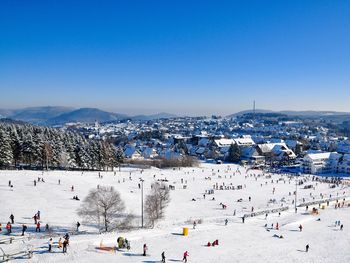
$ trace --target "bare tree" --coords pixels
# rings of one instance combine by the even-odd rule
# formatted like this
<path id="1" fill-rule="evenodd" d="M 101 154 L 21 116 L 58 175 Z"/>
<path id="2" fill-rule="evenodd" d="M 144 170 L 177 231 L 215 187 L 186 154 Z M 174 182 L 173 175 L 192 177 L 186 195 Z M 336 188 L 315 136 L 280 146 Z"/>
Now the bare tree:
<path id="1" fill-rule="evenodd" d="M 53 156 L 53 151 L 51 146 L 48 142 L 44 142 L 42 146 L 42 166 L 43 170 L 45 165 L 46 170 L 48 170 L 49 163 L 51 163 Z"/>
<path id="2" fill-rule="evenodd" d="M 78 215 L 82 216 L 88 221 L 98 223 L 98 225 L 103 224 L 104 229 L 106 232 L 117 226 L 122 220 L 125 207 L 124 203 L 121 198 L 119 193 L 112 187 L 100 187 L 97 189 L 92 189 L 84 200 L 81 206 L 78 211 Z"/>
<path id="3" fill-rule="evenodd" d="M 148 221 L 149 226 L 154 227 L 155 222 L 163 218 L 164 216 L 165 209 L 168 205 L 170 202 L 170 191 L 168 186 L 164 183 L 160 183 L 156 182 L 158 183 L 153 183 L 151 187 L 151 192 L 146 196 L 145 205 L 145 211 L 146 217 Z"/>

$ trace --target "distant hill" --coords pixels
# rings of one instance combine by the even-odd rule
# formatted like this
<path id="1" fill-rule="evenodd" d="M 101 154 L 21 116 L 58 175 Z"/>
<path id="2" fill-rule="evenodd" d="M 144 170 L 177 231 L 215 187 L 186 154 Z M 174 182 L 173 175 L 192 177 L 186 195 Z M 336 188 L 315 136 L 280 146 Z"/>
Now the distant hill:
<path id="1" fill-rule="evenodd" d="M 29 124 L 27 123 L 19 120 L 15 120 L 7 118 L 0 118 L 0 123 L 13 124 L 21 124 L 19 125 Z"/>
<path id="2" fill-rule="evenodd" d="M 4 109 L 0 109 L 0 118 L 6 118 L 11 115 L 14 114 L 15 111 L 14 110 Z"/>
<path id="3" fill-rule="evenodd" d="M 107 122 L 114 121 L 127 118 L 129 116 L 122 114 L 120 114 L 112 113 L 100 110 L 96 108 L 81 108 L 76 110 L 65 113 L 62 114 L 56 117 L 50 119 L 46 121 L 47 124 L 54 125 L 62 124 L 70 122 L 92 123 L 96 121 L 101 122 Z"/>
<path id="4" fill-rule="evenodd" d="M 177 116 L 177 115 L 163 112 L 161 113 L 149 115 L 137 115 L 130 118 L 133 120 L 148 120 L 165 119 L 176 118 Z"/>
<path id="5" fill-rule="evenodd" d="M 175 118 L 177 115 L 164 112 L 148 115 L 138 115 L 132 116 L 124 114 L 109 112 L 94 108 L 84 108 L 76 109 L 69 107 L 60 107 L 47 106 L 43 107 L 34 107 L 19 109 L 0 109 L 0 118 L 7 118 L 15 121 L 20 121 L 40 125 L 62 125 L 69 122 L 92 123 L 96 121 L 101 122 L 112 122 L 129 119 L 132 120 L 146 121 L 151 120 Z M 303 118 L 318 118 L 322 117 L 324 119 L 337 120 L 338 122 L 350 120 L 350 113 L 346 112 L 326 111 L 276 111 L 260 109 L 256 109 L 255 112 L 259 114 L 265 114 L 270 113 L 281 114 L 291 116 L 297 116 Z M 246 110 L 225 116 L 229 118 L 240 116 L 254 112 L 251 110 Z"/>
<path id="6" fill-rule="evenodd" d="M 279 113 L 285 114 L 293 116 L 293 115 L 298 116 L 332 116 L 349 115 L 350 113 L 350 112 L 345 112 L 327 111 L 279 111 Z"/>
<path id="7" fill-rule="evenodd" d="M 124 114 L 109 112 L 94 108 L 82 108 L 76 109 L 68 107 L 58 107 L 46 106 L 44 107 L 32 107 L 12 110 L 6 109 L 0 109 L 0 118 L 8 118 L 8 119 L 21 121 L 39 125 L 62 125 L 69 122 L 92 123 L 96 121 L 101 122 L 112 122 L 126 119 L 147 121 L 148 120 L 171 118 L 177 117 L 176 115 L 164 112 L 150 115 L 140 115 L 132 116 Z"/>
<path id="8" fill-rule="evenodd" d="M 36 107 L 26 108 L 18 110 L 13 111 L 11 115 L 6 116 L 8 117 L 15 120 L 20 120 L 25 122 L 29 122 L 35 124 L 45 124 L 48 119 L 54 118 L 64 113 L 69 112 L 73 110 L 73 108 L 65 107 L 57 107 L 48 106 L 44 107 Z"/>
<path id="9" fill-rule="evenodd" d="M 273 113 L 284 114 L 290 116 L 311 117 L 326 117 L 333 118 L 331 117 L 349 116 L 350 114 L 349 112 L 345 112 L 327 111 L 286 111 L 288 110 L 282 111 L 274 111 L 268 110 L 258 109 L 254 112 L 259 113 Z M 253 113 L 253 110 L 244 110 L 246 111 L 241 111 L 227 116 L 225 117 L 230 118 L 245 115 L 243 114 Z"/>
<path id="10" fill-rule="evenodd" d="M 231 118 L 239 116 L 250 113 L 252 113 L 255 111 L 251 110 L 245 110 L 243 111 L 242 111 L 232 114 L 226 116 L 227 118 Z M 256 109 L 255 112 L 258 113 L 273 113 L 273 111 L 272 110 Z"/>

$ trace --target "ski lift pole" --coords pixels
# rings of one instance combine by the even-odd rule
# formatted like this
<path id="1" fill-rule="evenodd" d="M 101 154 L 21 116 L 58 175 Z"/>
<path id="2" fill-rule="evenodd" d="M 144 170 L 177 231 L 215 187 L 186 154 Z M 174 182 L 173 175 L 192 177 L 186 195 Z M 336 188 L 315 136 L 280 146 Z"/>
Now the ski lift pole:
<path id="1" fill-rule="evenodd" d="M 141 226 L 143 229 L 144 225 L 144 211 L 143 204 L 144 206 L 143 201 L 143 184 L 144 180 L 140 178 L 141 186 Z"/>

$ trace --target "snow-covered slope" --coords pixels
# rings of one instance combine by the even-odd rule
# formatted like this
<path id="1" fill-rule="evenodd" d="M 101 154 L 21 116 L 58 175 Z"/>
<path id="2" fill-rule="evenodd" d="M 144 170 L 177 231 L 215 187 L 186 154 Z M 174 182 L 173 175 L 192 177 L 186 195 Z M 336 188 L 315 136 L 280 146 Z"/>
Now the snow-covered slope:
<path id="1" fill-rule="evenodd" d="M 5 227 L 11 213 L 15 215 L 14 236 L 20 235 L 20 228 L 23 223 L 28 225 L 30 239 L 23 244 L 19 241 L 12 244 L 0 244 L 1 248 L 7 253 L 20 250 L 23 246 L 32 247 L 34 252 L 32 259 L 17 259 L 21 262 L 160 262 L 161 251 L 165 251 L 167 262 L 181 262 L 183 253 L 188 250 L 190 262 L 350 262 L 350 253 L 348 249 L 350 244 L 350 208 L 334 209 L 334 202 L 318 215 L 313 215 L 303 207 L 295 214 L 293 205 L 295 186 L 295 178 L 290 179 L 284 175 L 272 175 L 268 178 L 259 171 L 250 170 L 232 165 L 216 165 L 202 164 L 200 168 L 170 169 L 165 170 L 149 169 L 142 172 L 135 169 L 123 169 L 115 174 L 111 172 L 101 173 L 104 178 L 99 178 L 97 172 L 75 172 L 55 171 L 42 173 L 37 171 L 0 171 L 0 197 L 2 201 L 0 217 L 2 232 L 0 239 L 6 238 Z M 136 229 L 126 233 L 117 232 L 100 235 L 95 228 L 88 224 L 82 224 L 80 234 L 72 234 L 67 254 L 63 254 L 55 245 L 52 253 L 47 253 L 47 243 L 51 235 L 55 242 L 67 231 L 74 232 L 76 221 L 81 221 L 76 212 L 81 202 L 72 200 L 73 195 L 78 195 L 82 200 L 91 188 L 95 188 L 99 185 L 113 186 L 120 192 L 128 211 L 137 215 L 136 224 L 140 225 L 141 195 L 138 185 L 140 176 L 145 180 L 145 195 L 150 189 L 150 185 L 154 180 L 166 178 L 177 189 L 171 192 L 171 202 L 166 211 L 166 218 L 153 229 Z M 312 182 L 310 176 L 303 176 L 307 184 L 312 184 L 316 189 L 298 189 L 298 204 L 320 199 L 320 192 L 324 197 L 349 195 L 349 188 L 345 186 L 330 188 L 328 184 Z M 115 247 L 118 236 L 123 236 L 131 240 L 131 251 L 106 252 L 95 249 L 101 245 Z M 282 207 L 291 207 L 287 212 L 271 214 L 265 220 L 265 215 L 246 219 L 243 225 L 241 217 L 250 212 L 253 206 L 255 212 Z M 54 229 L 52 233 L 36 233 L 32 217 L 39 209 L 41 213 L 42 225 L 48 224 Z M 214 194 L 203 196 L 206 190 L 212 189 L 215 184 L 236 187 L 242 184 L 243 190 L 215 190 Z M 142 246 L 146 243 L 149 248 L 147 257 L 142 257 Z M 206 243 L 219 239 L 219 246 L 207 247 Z M 345 226 L 343 231 L 333 225 L 337 219 Z M 190 231 L 187 237 L 181 235 L 183 227 L 189 227 Z M 34 188 L 33 181 L 42 176 L 46 181 L 38 183 Z M 199 219 L 203 222 L 197 225 L 196 229 L 192 229 L 192 222 Z M 280 226 L 279 230 L 269 229 L 272 223 Z M 310 245 L 309 253 L 305 252 L 306 243 Z M 303 231 L 299 233 L 299 224 L 303 224 Z M 226 204 L 227 208 L 223 210 L 220 203 Z M 13 188 L 8 187 L 8 180 L 13 184 Z M 274 236 L 283 236 L 283 240 Z M 76 190 L 71 191 L 72 184 Z M 227 218 L 228 224 L 224 225 Z M 236 201 L 242 198 L 242 202 Z"/>

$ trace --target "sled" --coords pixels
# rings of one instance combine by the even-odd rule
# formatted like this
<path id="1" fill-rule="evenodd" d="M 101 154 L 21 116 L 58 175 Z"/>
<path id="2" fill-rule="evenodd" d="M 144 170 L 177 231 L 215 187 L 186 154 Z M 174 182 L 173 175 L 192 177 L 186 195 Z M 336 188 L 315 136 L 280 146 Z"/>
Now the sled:
<path id="1" fill-rule="evenodd" d="M 99 246 L 101 247 L 97 247 L 95 248 L 102 251 L 113 252 L 114 252 L 118 249 L 115 247 L 111 247 L 103 246 Z"/>

